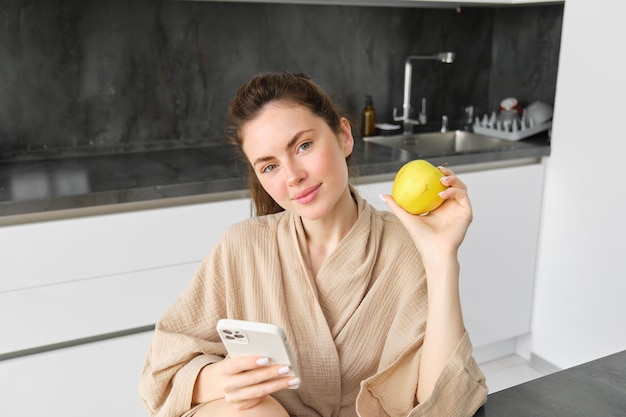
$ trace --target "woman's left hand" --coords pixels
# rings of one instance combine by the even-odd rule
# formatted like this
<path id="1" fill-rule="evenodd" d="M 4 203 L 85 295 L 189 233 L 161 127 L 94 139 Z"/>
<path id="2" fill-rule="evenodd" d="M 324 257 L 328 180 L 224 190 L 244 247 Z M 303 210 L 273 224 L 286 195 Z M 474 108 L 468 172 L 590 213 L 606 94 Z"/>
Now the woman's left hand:
<path id="1" fill-rule="evenodd" d="M 442 184 L 448 187 L 441 195 L 445 200 L 438 208 L 425 215 L 412 215 L 396 204 L 391 195 L 381 195 L 392 212 L 398 217 L 410 234 L 421 254 L 428 250 L 435 250 L 447 253 L 456 253 L 465 236 L 467 230 L 472 220 L 472 210 L 466 186 L 454 173 L 450 168 L 438 167 L 444 176 L 441 180 Z"/>

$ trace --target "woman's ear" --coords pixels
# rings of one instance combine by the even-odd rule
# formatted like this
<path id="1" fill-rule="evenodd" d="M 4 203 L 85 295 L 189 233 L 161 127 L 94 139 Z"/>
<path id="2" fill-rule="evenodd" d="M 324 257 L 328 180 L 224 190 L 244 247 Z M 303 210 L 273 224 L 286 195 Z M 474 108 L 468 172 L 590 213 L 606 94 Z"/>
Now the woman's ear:
<path id="1" fill-rule="evenodd" d="M 344 156 L 347 157 L 352 153 L 354 145 L 354 138 L 353 138 L 351 126 L 349 122 L 346 118 L 341 118 L 340 122 L 341 124 L 341 137 L 343 140 L 342 144 L 344 151 Z"/>

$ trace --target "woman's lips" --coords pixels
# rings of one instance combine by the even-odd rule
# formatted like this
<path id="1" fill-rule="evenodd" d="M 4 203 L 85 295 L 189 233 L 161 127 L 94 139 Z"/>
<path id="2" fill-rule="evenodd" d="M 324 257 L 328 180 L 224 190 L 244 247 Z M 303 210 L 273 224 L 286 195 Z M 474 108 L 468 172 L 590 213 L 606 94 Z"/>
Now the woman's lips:
<path id="1" fill-rule="evenodd" d="M 292 200 L 301 204 L 306 204 L 312 201 L 316 197 L 321 186 L 321 184 L 309 188 L 299 193 L 295 194 L 292 198 Z"/>

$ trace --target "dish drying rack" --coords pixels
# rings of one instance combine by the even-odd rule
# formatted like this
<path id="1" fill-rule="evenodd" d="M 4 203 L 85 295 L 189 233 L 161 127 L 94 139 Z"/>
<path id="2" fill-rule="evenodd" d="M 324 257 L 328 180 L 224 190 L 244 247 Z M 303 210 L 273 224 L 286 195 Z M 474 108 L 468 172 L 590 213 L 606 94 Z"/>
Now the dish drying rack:
<path id="1" fill-rule="evenodd" d="M 532 119 L 527 120 L 524 116 L 518 120 L 514 119 L 508 120 L 498 120 L 494 111 L 490 118 L 485 114 L 481 121 L 476 117 L 472 130 L 476 133 L 508 140 L 517 141 L 534 135 L 549 129 L 552 124 L 552 120 L 536 125 Z"/>

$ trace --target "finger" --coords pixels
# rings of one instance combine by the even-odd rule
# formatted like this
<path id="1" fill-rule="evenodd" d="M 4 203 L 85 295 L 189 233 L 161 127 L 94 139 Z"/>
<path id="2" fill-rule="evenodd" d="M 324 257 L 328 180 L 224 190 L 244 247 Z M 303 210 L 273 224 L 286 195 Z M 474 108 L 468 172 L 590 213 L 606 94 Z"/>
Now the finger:
<path id="1" fill-rule="evenodd" d="M 444 175 L 454 175 L 454 174 L 453 170 L 445 166 L 441 166 L 441 165 L 437 167 Z"/>
<path id="2" fill-rule="evenodd" d="M 222 389 L 226 392 L 239 390 L 245 387 L 253 386 L 277 379 L 293 379 L 293 376 L 288 376 L 290 369 L 288 366 L 276 365 L 265 366 L 255 369 L 249 370 L 235 374 L 231 374 L 222 379 Z"/>
<path id="3" fill-rule="evenodd" d="M 447 200 L 454 200 L 463 207 L 471 208 L 471 203 L 467 192 L 465 189 L 456 187 L 450 187 L 441 193 L 440 192 L 441 197 Z"/>
<path id="4" fill-rule="evenodd" d="M 269 362 L 269 358 L 262 356 L 245 356 L 247 357 L 228 358 L 221 362 L 221 369 L 223 374 L 228 374 L 232 375 L 266 366 Z"/>
<path id="5" fill-rule="evenodd" d="M 277 378 L 275 377 L 268 380 L 264 380 L 259 383 L 249 385 L 250 379 L 242 386 L 231 389 L 224 389 L 225 400 L 230 403 L 234 404 L 236 403 L 257 402 L 264 397 L 279 391 L 290 388 L 297 387 L 299 384 L 299 378 L 294 378 L 290 376 L 284 376 Z"/>
<path id="6" fill-rule="evenodd" d="M 465 183 L 459 178 L 455 175 L 453 174 L 449 174 L 451 175 L 444 175 L 440 180 L 443 185 L 449 187 L 454 187 L 459 188 L 467 191 L 467 187 Z"/>
<path id="7" fill-rule="evenodd" d="M 262 397 L 278 391 L 298 386 L 300 382 L 299 378 L 295 378 L 291 376 L 282 376 L 280 377 L 274 377 L 255 384 L 249 384 L 247 383 L 233 389 L 228 389 L 224 391 L 225 395 L 237 401 Z"/>
<path id="8" fill-rule="evenodd" d="M 398 219 L 404 226 L 409 233 L 409 234 L 413 236 L 419 233 L 418 230 L 420 228 L 420 224 L 424 223 L 427 216 L 428 218 L 428 213 L 420 215 L 415 215 L 408 212 L 396 203 L 391 195 L 381 195 L 380 196 L 387 204 L 390 210 Z"/>
<path id="9" fill-rule="evenodd" d="M 391 195 L 385 194 L 379 194 L 379 196 L 387 205 L 392 213 L 396 215 L 400 219 L 411 216 L 413 216 L 397 204 Z"/>

